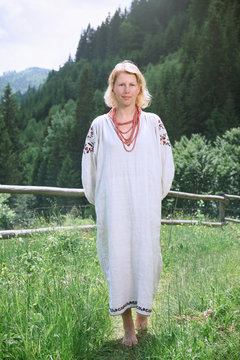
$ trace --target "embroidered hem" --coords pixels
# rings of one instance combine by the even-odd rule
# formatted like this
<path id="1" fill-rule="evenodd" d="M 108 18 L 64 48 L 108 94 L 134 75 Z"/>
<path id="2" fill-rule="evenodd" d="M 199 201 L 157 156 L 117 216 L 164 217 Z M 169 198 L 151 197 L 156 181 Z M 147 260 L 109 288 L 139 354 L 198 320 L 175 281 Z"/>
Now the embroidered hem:
<path id="1" fill-rule="evenodd" d="M 146 316 L 148 316 L 151 314 L 152 310 L 153 309 L 150 309 L 143 307 L 137 305 L 137 301 L 130 301 L 128 302 L 122 306 L 118 308 L 111 308 L 109 309 L 110 315 L 115 316 L 120 315 L 125 312 L 128 308 L 136 308 L 136 312 Z"/>

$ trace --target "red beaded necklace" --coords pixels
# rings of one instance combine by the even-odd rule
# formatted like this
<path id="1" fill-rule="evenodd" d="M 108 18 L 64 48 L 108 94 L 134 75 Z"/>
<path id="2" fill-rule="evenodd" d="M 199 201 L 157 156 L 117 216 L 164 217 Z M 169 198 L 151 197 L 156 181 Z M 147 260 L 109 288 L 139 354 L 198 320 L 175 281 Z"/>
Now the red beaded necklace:
<path id="1" fill-rule="evenodd" d="M 132 152 L 135 147 L 136 142 L 139 131 L 141 109 L 137 107 L 136 108 L 136 110 L 133 119 L 127 122 L 121 123 L 117 122 L 116 115 L 116 108 L 112 108 L 110 112 L 109 111 L 109 115 L 112 119 L 115 126 L 115 130 L 116 130 L 118 136 L 122 142 L 124 149 L 128 152 Z M 128 125 L 131 124 L 131 127 L 126 131 L 122 131 L 119 127 L 126 125 Z M 130 148 L 132 149 L 127 149 L 126 145 L 127 146 L 129 147 L 132 143 L 134 145 Z M 130 134 L 126 139 L 125 135 L 130 133 Z"/>

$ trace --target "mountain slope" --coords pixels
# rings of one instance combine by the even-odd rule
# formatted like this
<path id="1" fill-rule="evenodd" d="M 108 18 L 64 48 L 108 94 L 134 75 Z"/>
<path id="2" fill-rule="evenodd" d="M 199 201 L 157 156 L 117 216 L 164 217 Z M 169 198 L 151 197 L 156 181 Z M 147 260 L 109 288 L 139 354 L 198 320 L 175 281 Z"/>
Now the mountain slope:
<path id="1" fill-rule="evenodd" d="M 38 88 L 40 84 L 44 82 L 46 79 L 50 70 L 36 67 L 32 67 L 25 70 L 18 72 L 14 71 L 6 72 L 0 78 L 0 96 L 2 96 L 4 89 L 9 82 L 10 85 L 13 93 L 18 92 L 24 93 L 28 90 L 28 86 Z"/>

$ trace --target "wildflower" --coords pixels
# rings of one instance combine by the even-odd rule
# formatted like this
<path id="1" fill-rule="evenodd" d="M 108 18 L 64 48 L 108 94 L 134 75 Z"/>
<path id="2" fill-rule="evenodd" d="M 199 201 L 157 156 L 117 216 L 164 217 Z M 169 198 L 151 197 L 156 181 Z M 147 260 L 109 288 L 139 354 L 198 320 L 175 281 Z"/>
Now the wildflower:
<path id="1" fill-rule="evenodd" d="M 20 236 L 19 238 L 19 242 L 23 243 L 23 240 Z"/>
<path id="2" fill-rule="evenodd" d="M 4 263 L 2 263 L 2 269 L 1 269 L 2 271 L 2 275 L 4 275 L 6 270 L 7 270 L 6 264 Z"/>
<path id="3" fill-rule="evenodd" d="M 37 303 L 33 303 L 33 306 L 37 306 Z"/>
<path id="4" fill-rule="evenodd" d="M 95 239 L 93 238 L 89 238 L 90 241 L 91 239 L 91 241 Z"/>

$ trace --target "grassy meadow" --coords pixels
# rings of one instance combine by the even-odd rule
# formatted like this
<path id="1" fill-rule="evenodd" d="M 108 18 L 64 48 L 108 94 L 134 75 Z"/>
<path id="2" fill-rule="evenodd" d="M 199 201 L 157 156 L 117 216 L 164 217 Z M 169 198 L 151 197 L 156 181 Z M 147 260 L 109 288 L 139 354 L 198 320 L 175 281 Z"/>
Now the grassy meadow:
<path id="1" fill-rule="evenodd" d="M 229 224 L 221 229 L 201 226 L 162 226 L 161 242 L 164 265 L 159 290 L 154 302 L 148 332 L 138 333 L 139 343 L 135 347 L 129 348 L 123 346 L 119 340 L 123 335 L 120 317 L 110 317 L 108 311 L 108 290 L 99 266 L 96 248 L 96 230 L 86 231 L 59 231 L 0 241 L 0 261 L 2 265 L 0 279 L 0 359 L 76 360 L 81 359 L 112 360 L 131 359 L 188 360 L 199 359 L 236 360 L 240 357 L 240 225 Z"/>

